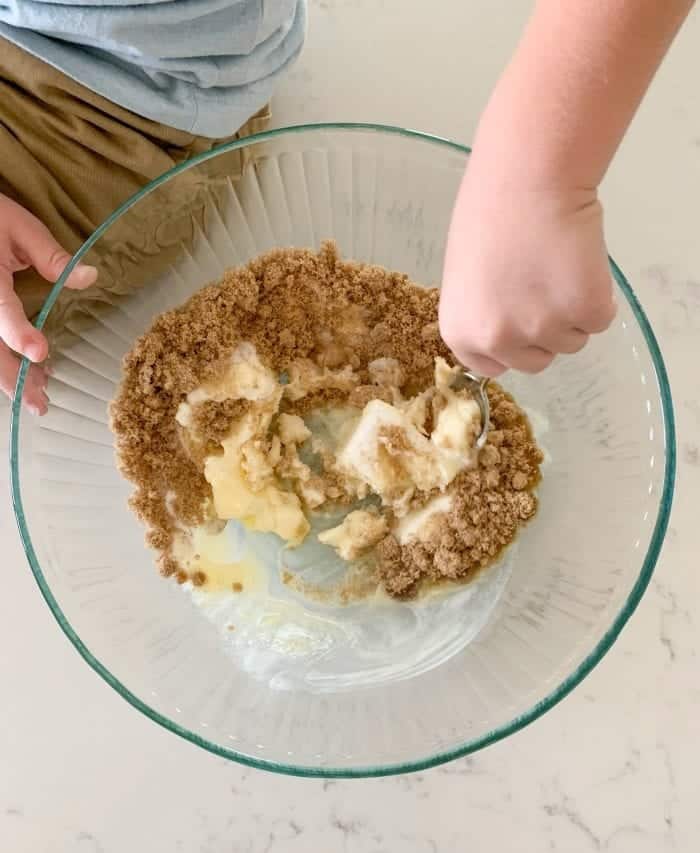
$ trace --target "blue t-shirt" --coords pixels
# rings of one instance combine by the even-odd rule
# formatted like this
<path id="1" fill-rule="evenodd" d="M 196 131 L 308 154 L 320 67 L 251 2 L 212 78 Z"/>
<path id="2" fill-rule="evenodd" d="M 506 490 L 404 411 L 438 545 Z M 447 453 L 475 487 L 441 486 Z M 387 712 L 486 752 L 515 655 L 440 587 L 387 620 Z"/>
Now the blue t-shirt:
<path id="1" fill-rule="evenodd" d="M 140 115 L 178 129 L 217 139 L 232 134 L 269 100 L 278 75 L 297 57 L 304 39 L 306 23 L 305 0 L 0 0 L 0 35 L 109 100 Z"/>

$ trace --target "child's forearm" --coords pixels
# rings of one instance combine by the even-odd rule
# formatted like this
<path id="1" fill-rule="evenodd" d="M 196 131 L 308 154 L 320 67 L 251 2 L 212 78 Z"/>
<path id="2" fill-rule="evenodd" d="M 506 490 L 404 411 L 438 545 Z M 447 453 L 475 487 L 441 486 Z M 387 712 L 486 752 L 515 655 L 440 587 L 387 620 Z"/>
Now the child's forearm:
<path id="1" fill-rule="evenodd" d="M 500 80 L 482 118 L 475 142 L 475 156 L 484 156 L 493 167 L 504 172 L 504 181 L 524 181 L 530 186 L 545 188 L 563 183 L 568 188 L 595 189 L 601 181 L 644 94 L 673 39 L 693 4 L 692 0 L 539 0 L 517 51 Z"/>

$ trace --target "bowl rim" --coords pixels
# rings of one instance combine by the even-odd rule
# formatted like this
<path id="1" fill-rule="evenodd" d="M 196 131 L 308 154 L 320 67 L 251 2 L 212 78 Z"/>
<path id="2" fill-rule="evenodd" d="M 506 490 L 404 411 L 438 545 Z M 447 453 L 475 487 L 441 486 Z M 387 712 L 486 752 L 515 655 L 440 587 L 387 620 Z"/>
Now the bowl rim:
<path id="1" fill-rule="evenodd" d="M 520 715 L 471 740 L 429 756 L 386 765 L 347 767 L 316 767 L 262 759 L 221 746 L 204 738 L 160 713 L 134 694 L 93 655 L 69 622 L 52 592 L 36 555 L 23 505 L 20 481 L 19 440 L 22 394 L 30 362 L 22 358 L 11 410 L 10 435 L 10 475 L 12 504 L 24 551 L 42 595 L 60 627 L 82 657 L 122 698 L 157 724 L 216 755 L 252 767 L 288 775 L 317 778 L 352 778 L 377 777 L 423 770 L 465 756 L 513 734 L 540 717 L 569 694 L 593 669 L 610 649 L 639 603 L 651 579 L 668 526 L 674 490 L 676 463 L 675 421 L 669 379 L 657 340 L 643 309 L 626 278 L 614 260 L 609 258 L 612 275 L 630 306 L 647 344 L 654 368 L 664 423 L 665 462 L 662 492 L 651 538 L 640 572 L 625 602 L 602 637 L 572 672 L 546 696 Z M 132 207 L 158 187 L 181 173 L 221 154 L 288 135 L 329 131 L 372 132 L 427 142 L 468 156 L 471 150 L 468 146 L 432 134 L 396 126 L 356 122 L 325 122 L 287 126 L 262 132 L 218 146 L 170 169 L 141 189 L 118 208 L 99 226 L 75 254 L 50 292 L 35 322 L 37 328 L 41 329 L 71 271 L 108 229 Z"/>

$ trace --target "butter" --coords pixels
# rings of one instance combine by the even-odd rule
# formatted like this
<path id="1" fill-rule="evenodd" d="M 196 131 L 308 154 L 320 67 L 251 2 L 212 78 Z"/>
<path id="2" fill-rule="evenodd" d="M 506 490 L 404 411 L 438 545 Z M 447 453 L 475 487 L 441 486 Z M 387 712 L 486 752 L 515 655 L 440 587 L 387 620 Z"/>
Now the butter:
<path id="1" fill-rule="evenodd" d="M 366 487 L 357 489 L 359 497 L 369 489 L 379 495 L 385 504 L 392 505 L 397 513 L 402 513 L 408 500 L 415 491 L 445 490 L 461 471 L 476 464 L 477 454 L 475 443 L 480 427 L 480 412 L 477 402 L 450 388 L 456 374 L 443 359 L 437 359 L 435 371 L 436 392 L 442 404 L 430 439 L 420 430 L 426 418 L 425 398 L 421 395 L 398 406 L 391 405 L 381 400 L 372 400 L 364 407 L 358 422 L 337 455 L 337 465 L 340 471 Z"/>
<path id="2" fill-rule="evenodd" d="M 399 520 L 393 532 L 400 545 L 404 545 L 414 540 L 423 541 L 430 527 L 430 522 L 440 515 L 449 512 L 452 506 L 452 496 L 448 493 L 439 495 L 431 500 L 424 507 L 409 512 Z"/>
<path id="3" fill-rule="evenodd" d="M 217 516 L 222 519 L 237 519 L 253 531 L 275 533 L 293 545 L 300 544 L 309 532 L 310 526 L 296 494 L 282 489 L 274 475 L 256 479 L 246 475 L 243 468 L 244 459 L 247 463 L 253 457 L 245 452 L 245 443 L 265 429 L 259 422 L 261 418 L 269 423 L 273 413 L 250 412 L 243 416 L 234 426 L 229 436 L 222 441 L 223 454 L 206 457 L 203 474 L 212 487 L 214 507 Z M 256 482 L 254 490 L 251 481 Z"/>
<path id="4" fill-rule="evenodd" d="M 475 400 L 458 394 L 452 390 L 451 385 L 460 368 L 450 368 L 442 358 L 437 358 L 435 370 L 435 383 L 437 391 L 444 401 L 444 406 L 439 414 L 431 436 L 431 441 L 442 453 L 442 463 L 446 470 L 454 470 L 451 479 L 462 469 L 473 466 L 476 461 L 476 441 L 481 428 L 481 416 L 479 406 Z"/>
<path id="5" fill-rule="evenodd" d="M 221 442 L 222 454 L 208 456 L 204 463 L 204 475 L 211 486 L 215 513 L 220 520 L 237 519 L 253 531 L 275 533 L 292 544 L 300 544 L 309 531 L 309 524 L 302 510 L 299 498 L 293 493 L 282 489 L 274 473 L 272 462 L 279 457 L 279 440 L 270 442 L 266 438 L 272 419 L 277 412 L 283 391 L 275 373 L 263 365 L 252 345 L 243 342 L 237 347 L 227 368 L 218 377 L 194 390 L 180 407 L 176 417 L 181 426 L 188 427 L 191 422 L 190 408 L 206 400 L 246 399 L 253 404 L 247 412 L 233 424 L 230 433 Z M 296 427 L 299 435 L 299 424 L 292 424 Z"/>
<path id="6" fill-rule="evenodd" d="M 196 389 L 188 395 L 188 401 L 193 405 L 207 400 L 220 401 L 228 399 L 244 399 L 253 401 L 268 400 L 280 392 L 278 377 L 259 360 L 254 345 L 243 341 L 233 352 L 229 366 L 221 375 Z"/>
<path id="7" fill-rule="evenodd" d="M 348 561 L 356 559 L 363 553 L 376 545 L 388 532 L 387 520 L 382 516 L 363 510 L 356 510 L 348 514 L 340 525 L 325 531 L 318 535 L 319 542 L 333 547 L 341 558 Z"/>
<path id="8" fill-rule="evenodd" d="M 458 371 L 441 359 L 435 359 L 435 389 L 404 401 L 398 387 L 404 378 L 399 364 L 394 358 L 377 359 L 368 367 L 375 384 L 394 388 L 393 405 L 381 399 L 370 400 L 359 414 L 351 406 L 315 413 L 307 424 L 300 416 L 278 411 L 283 397 L 296 400 L 317 388 L 329 386 L 349 391 L 358 382 L 350 367 L 332 371 L 302 359 L 289 367 L 289 383 L 281 386 L 278 376 L 261 362 L 253 345 L 242 342 L 235 351 L 228 365 L 214 378 L 193 390 L 179 407 L 176 418 L 190 442 L 199 440 L 192 428 L 192 408 L 206 401 L 245 400 L 250 403 L 220 443 L 220 450 L 204 459 L 204 476 L 211 486 L 214 512 L 221 520 L 236 519 L 253 531 L 274 533 L 293 546 L 302 543 L 311 528 L 303 508 L 321 507 L 326 499 L 321 481 L 297 455 L 297 448 L 311 438 L 313 446 L 345 481 L 346 491 L 361 499 L 373 492 L 401 519 L 395 531 L 401 542 L 419 536 L 432 515 L 449 509 L 449 497 L 437 498 L 420 511 L 407 512 L 415 492 L 445 491 L 461 470 L 476 464 L 475 442 L 480 428 L 479 404 L 451 388 Z M 351 560 L 378 542 L 388 531 L 386 518 L 361 509 L 350 513 L 342 524 L 321 534 L 318 540 L 335 548 L 341 557 Z M 429 403 L 433 401 L 436 414 L 431 436 L 425 430 Z"/>
<path id="9" fill-rule="evenodd" d="M 281 398 L 281 390 L 276 375 L 261 363 L 254 346 L 248 342 L 242 342 L 233 352 L 230 362 L 220 374 L 199 386 L 188 394 L 185 402 L 180 404 L 176 413 L 176 420 L 183 428 L 191 428 L 192 407 L 207 401 L 221 402 L 230 399 L 243 399 L 252 401 L 269 400 L 274 397 Z"/>
<path id="10" fill-rule="evenodd" d="M 278 433 L 281 443 L 285 445 L 292 444 L 301 444 L 311 436 L 311 432 L 305 424 L 302 418 L 297 415 L 292 415 L 285 413 L 281 413 L 278 419 Z"/>
<path id="11" fill-rule="evenodd" d="M 265 583 L 265 573 L 262 567 L 247 556 L 236 559 L 226 529 L 214 532 L 203 525 L 192 529 L 186 534 L 178 534 L 175 538 L 173 546 L 173 555 L 179 564 L 192 573 L 201 572 L 206 576 L 204 587 L 210 591 L 231 591 L 234 584 L 247 592 L 253 592 L 262 589 Z"/>
<path id="12" fill-rule="evenodd" d="M 355 479 L 388 502 L 399 499 L 405 492 L 413 490 L 418 467 L 416 463 L 419 457 L 431 454 L 430 441 L 417 430 L 407 415 L 384 401 L 376 399 L 369 402 L 362 411 L 359 421 L 337 457 L 338 469 Z M 392 427 L 404 434 L 407 449 L 400 459 L 390 456 L 382 434 Z"/>

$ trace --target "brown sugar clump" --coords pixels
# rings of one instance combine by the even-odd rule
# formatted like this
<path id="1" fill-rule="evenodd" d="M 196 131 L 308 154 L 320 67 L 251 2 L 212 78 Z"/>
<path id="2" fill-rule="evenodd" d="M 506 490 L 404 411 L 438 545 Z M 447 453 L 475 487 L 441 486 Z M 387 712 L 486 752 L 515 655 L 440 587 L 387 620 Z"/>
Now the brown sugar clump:
<path id="1" fill-rule="evenodd" d="M 243 415 L 249 407 L 249 401 L 229 399 L 220 402 L 207 400 L 193 408 L 192 427 L 205 441 L 220 442 L 229 433 L 232 423 Z"/>
<path id="2" fill-rule="evenodd" d="M 398 597 L 409 597 L 416 594 L 422 581 L 465 580 L 494 561 L 513 540 L 521 524 L 531 518 L 537 511 L 537 499 L 533 491 L 539 481 L 542 453 L 536 444 L 527 417 L 503 389 L 492 382 L 488 391 L 492 412 L 492 429 L 480 454 L 477 468 L 459 474 L 453 485 L 453 504 L 449 512 L 434 520 L 425 542 L 410 542 L 402 547 L 390 536 L 378 550 L 378 574 L 389 593 Z"/>
<path id="3" fill-rule="evenodd" d="M 423 573 L 420 565 L 413 560 L 407 559 L 410 555 L 410 547 L 401 547 L 393 535 L 389 535 L 377 545 L 378 565 L 377 574 L 389 594 L 398 597 L 408 597 L 416 592 L 420 578 Z"/>
<path id="4" fill-rule="evenodd" d="M 440 337 L 437 320 L 438 290 L 418 287 L 404 275 L 371 265 L 341 261 L 333 244 L 325 244 L 320 251 L 289 249 L 271 251 L 243 267 L 227 271 L 220 282 L 204 287 L 179 308 L 163 313 L 123 360 L 123 380 L 110 412 L 120 470 L 136 486 L 129 503 L 146 527 L 147 544 L 158 551 L 161 574 L 205 584 L 206 576 L 184 572 L 171 555 L 175 531 L 213 520 L 212 492 L 203 474 L 203 458 L 221 451 L 221 443 L 249 405 L 243 400 L 206 401 L 191 405 L 192 428 L 200 443 L 195 445 L 174 417 L 190 392 L 218 376 L 240 343 L 252 342 L 263 365 L 294 382 L 299 371 L 307 377 L 321 376 L 317 387 L 296 395 L 285 393 L 279 412 L 301 415 L 328 406 L 347 405 L 360 409 L 375 398 L 392 403 L 394 388 L 407 399 L 431 385 L 436 357 L 455 363 Z M 423 582 L 466 578 L 493 560 L 514 537 L 520 525 L 535 514 L 537 505 L 533 490 L 538 480 L 541 456 L 522 410 L 494 383 L 490 387 L 493 427 L 476 469 L 462 472 L 450 487 L 454 500 L 450 513 L 435 520 L 428 540 L 401 546 L 391 534 L 375 548 L 376 576 L 391 595 L 403 597 L 415 594 Z M 328 465 L 304 484 L 308 507 L 313 493 L 339 505 L 355 500 Z M 389 432 L 385 438 L 388 455 L 405 452 L 403 436 Z M 438 413 L 428 405 L 426 428 L 428 435 Z M 411 508 L 417 508 L 434 494 L 413 499 Z"/>

